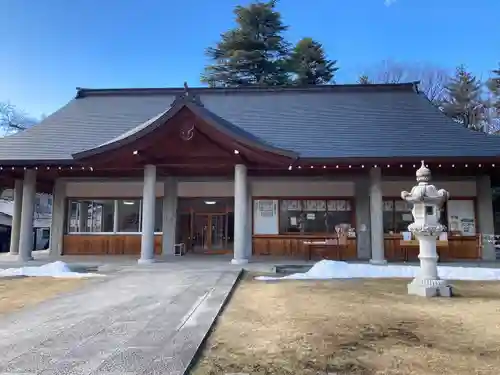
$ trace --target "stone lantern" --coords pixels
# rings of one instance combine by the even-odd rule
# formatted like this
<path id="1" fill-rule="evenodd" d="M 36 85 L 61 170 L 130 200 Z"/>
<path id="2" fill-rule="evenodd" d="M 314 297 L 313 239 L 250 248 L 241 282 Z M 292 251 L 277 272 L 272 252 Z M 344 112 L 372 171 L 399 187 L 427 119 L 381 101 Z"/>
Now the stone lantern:
<path id="1" fill-rule="evenodd" d="M 419 243 L 419 250 L 420 268 L 418 273 L 414 280 L 408 286 L 408 293 L 410 294 L 428 297 L 441 296 L 451 297 L 451 286 L 444 280 L 439 279 L 437 264 L 438 259 L 436 243 L 437 237 L 447 228 L 439 223 L 441 210 L 442 205 L 449 199 L 449 193 L 443 189 L 437 190 L 435 186 L 430 184 L 431 177 L 431 173 L 422 160 L 422 164 L 416 173 L 416 179 L 418 184 L 411 189 L 411 192 L 403 191 L 401 194 L 402 199 L 413 205 L 412 212 L 414 222 L 409 225 L 408 229 L 415 237 Z"/>

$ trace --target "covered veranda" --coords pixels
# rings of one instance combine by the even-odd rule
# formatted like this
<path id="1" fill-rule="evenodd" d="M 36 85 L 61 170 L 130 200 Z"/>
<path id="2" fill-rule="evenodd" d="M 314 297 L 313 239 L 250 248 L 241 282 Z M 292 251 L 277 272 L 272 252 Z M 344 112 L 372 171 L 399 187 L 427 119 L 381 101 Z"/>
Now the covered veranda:
<path id="1" fill-rule="evenodd" d="M 15 189 L 15 203 L 11 247 L 11 254 L 18 254 L 20 261 L 33 260 L 30 246 L 35 195 L 37 191 L 53 192 L 53 209 L 50 244 L 51 253 L 61 255 L 65 253 L 64 245 L 67 205 L 66 185 L 71 181 L 136 181 L 142 179 L 140 253 L 139 263 L 153 263 L 155 253 L 166 255 L 174 253 L 178 201 L 177 186 L 180 177 L 199 176 L 230 179 L 234 181 L 234 228 L 233 263 L 239 264 L 247 262 L 252 249 L 251 220 L 251 196 L 248 187 L 248 170 L 285 170 L 298 158 L 293 152 L 277 149 L 231 125 L 207 110 L 193 97 L 186 95 L 177 98 L 168 110 L 134 129 L 100 146 L 74 154 L 72 160 L 23 163 L 12 162 L 8 165 L 2 165 L 2 184 Z M 162 219 L 161 236 L 155 236 L 155 205 L 157 196 L 162 197 Z"/>

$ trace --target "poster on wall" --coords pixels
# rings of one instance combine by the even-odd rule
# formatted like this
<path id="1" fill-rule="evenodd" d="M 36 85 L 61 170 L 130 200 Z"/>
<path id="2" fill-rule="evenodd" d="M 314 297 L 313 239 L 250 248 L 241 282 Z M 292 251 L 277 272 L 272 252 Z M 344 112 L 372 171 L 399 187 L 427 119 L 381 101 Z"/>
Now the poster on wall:
<path id="1" fill-rule="evenodd" d="M 448 218 L 448 226 L 449 231 L 455 232 L 459 232 L 465 236 L 472 236 L 476 234 L 476 224 L 475 219 L 474 200 L 449 200 L 447 204 Z"/>
<path id="2" fill-rule="evenodd" d="M 260 216 L 265 217 L 272 217 L 274 214 L 274 209 L 273 200 L 259 200 L 258 203 L 258 211 L 260 212 Z"/>
<path id="3" fill-rule="evenodd" d="M 279 225 L 277 208 L 278 206 L 278 200 L 254 200 L 254 216 L 253 214 L 254 221 L 254 234 L 279 234 Z"/>

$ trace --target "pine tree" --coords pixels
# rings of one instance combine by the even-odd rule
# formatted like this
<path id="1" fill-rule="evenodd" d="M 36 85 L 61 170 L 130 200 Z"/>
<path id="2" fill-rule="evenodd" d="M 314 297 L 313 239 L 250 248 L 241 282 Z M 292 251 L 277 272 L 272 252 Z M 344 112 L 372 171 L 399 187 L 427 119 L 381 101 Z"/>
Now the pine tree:
<path id="1" fill-rule="evenodd" d="M 466 127 L 473 130 L 483 130 L 485 117 L 485 105 L 481 97 L 481 93 L 482 87 L 481 82 L 461 65 L 456 70 L 455 76 L 451 78 L 445 88 L 445 98 L 441 106 L 445 114 L 453 118 L 458 122 L 462 123 Z"/>
<path id="2" fill-rule="evenodd" d="M 206 54 L 212 60 L 212 64 L 206 67 L 201 81 L 213 86 L 232 87 L 254 85 L 282 85 L 288 83 L 288 75 L 286 71 L 285 61 L 288 53 L 288 45 L 281 34 L 288 29 L 282 22 L 280 13 L 275 10 L 276 0 L 266 2 L 256 2 L 245 7 L 237 6 L 234 11 L 236 18 L 237 27 L 222 34 L 221 39 L 215 46 L 207 49 Z"/>
<path id="3" fill-rule="evenodd" d="M 500 63 L 498 69 L 492 71 L 493 75 L 494 76 L 490 78 L 487 83 L 487 87 L 489 91 L 491 98 L 491 104 L 494 109 L 498 112 L 500 112 Z"/>
<path id="4" fill-rule="evenodd" d="M 372 83 L 367 75 L 361 75 L 358 79 L 358 83 L 361 84 L 372 84 Z"/>
<path id="5" fill-rule="evenodd" d="M 339 67 L 335 67 L 337 60 L 328 60 L 321 44 L 311 38 L 302 38 L 296 45 L 290 55 L 288 62 L 288 70 L 292 75 L 292 83 L 299 85 L 319 85 L 334 82 L 334 76 Z"/>
<path id="6" fill-rule="evenodd" d="M 489 96 L 488 101 L 489 119 L 489 123 L 490 131 L 497 133 L 500 131 L 500 63 L 499 68 L 492 71 L 493 75 L 487 82 L 486 86 L 488 90 Z"/>

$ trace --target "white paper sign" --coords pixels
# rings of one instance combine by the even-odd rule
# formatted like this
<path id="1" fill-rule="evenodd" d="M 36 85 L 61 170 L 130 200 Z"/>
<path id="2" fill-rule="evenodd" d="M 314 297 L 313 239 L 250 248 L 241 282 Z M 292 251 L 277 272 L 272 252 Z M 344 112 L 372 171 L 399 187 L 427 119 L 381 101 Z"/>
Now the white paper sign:
<path id="1" fill-rule="evenodd" d="M 279 230 L 277 208 L 278 200 L 255 200 L 254 203 L 254 234 L 278 234 Z"/>
<path id="2" fill-rule="evenodd" d="M 449 200 L 447 204 L 448 218 L 448 226 L 451 231 L 460 231 L 462 235 L 470 235 L 471 236 L 476 234 L 475 212 L 474 207 L 474 200 Z"/>
<path id="3" fill-rule="evenodd" d="M 413 219 L 413 218 L 412 214 L 402 214 L 402 220 L 408 222 L 412 221 Z"/>

